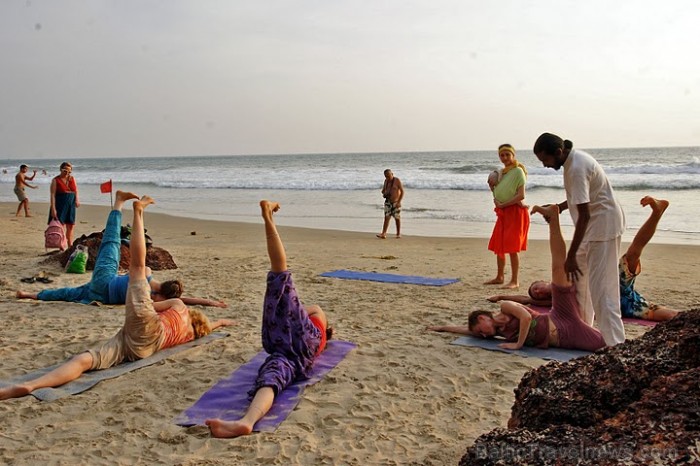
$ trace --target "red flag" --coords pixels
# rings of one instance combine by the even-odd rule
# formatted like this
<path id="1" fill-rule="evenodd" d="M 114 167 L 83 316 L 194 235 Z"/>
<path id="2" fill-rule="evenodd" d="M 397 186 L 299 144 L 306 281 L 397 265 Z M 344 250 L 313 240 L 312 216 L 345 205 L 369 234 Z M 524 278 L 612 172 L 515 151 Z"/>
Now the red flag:
<path id="1" fill-rule="evenodd" d="M 111 193 L 112 191 L 112 181 L 110 178 L 110 180 L 100 185 L 100 189 L 101 193 Z"/>

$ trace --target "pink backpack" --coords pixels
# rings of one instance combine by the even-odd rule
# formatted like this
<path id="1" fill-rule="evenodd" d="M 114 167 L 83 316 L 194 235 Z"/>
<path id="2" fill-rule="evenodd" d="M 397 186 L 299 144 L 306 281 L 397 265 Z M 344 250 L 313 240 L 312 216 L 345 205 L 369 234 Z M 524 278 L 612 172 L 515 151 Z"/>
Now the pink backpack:
<path id="1" fill-rule="evenodd" d="M 45 249 L 57 248 L 61 250 L 67 249 L 67 240 L 64 229 L 63 225 L 56 219 L 52 219 L 49 223 L 47 228 L 45 231 Z"/>

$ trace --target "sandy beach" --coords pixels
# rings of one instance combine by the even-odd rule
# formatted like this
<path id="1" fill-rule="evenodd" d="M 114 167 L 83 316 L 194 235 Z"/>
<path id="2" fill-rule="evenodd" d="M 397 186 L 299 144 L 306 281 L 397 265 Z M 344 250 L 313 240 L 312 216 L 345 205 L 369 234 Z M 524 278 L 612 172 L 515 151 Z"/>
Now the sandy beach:
<path id="1" fill-rule="evenodd" d="M 379 240 L 373 234 L 285 227 L 279 228 L 302 301 L 319 304 L 328 314 L 338 339 L 352 341 L 359 346 L 326 377 L 304 392 L 302 401 L 275 433 L 259 433 L 232 440 L 211 439 L 207 427 L 181 428 L 171 420 L 198 399 L 207 389 L 260 351 L 260 316 L 268 263 L 262 224 L 235 223 L 194 220 L 146 212 L 146 227 L 156 246 L 169 250 L 179 269 L 155 272 L 155 279 L 181 278 L 188 295 L 225 300 L 229 308 L 203 308 L 211 318 L 231 318 L 239 322 L 229 337 L 183 352 L 165 361 L 101 383 L 86 392 L 52 402 L 41 402 L 31 396 L 0 402 L 0 464 L 175 464 L 179 465 L 280 464 L 455 464 L 478 435 L 507 424 L 513 400 L 513 390 L 524 373 L 546 361 L 450 345 L 457 336 L 424 331 L 428 324 L 465 323 L 468 310 L 498 308 L 484 299 L 500 290 L 481 284 L 495 274 L 495 258 L 487 249 L 487 239 L 413 237 Z M 47 287 L 72 286 L 89 281 L 89 275 L 63 274 L 58 264 L 43 265 L 47 204 L 31 203 L 34 218 L 14 218 L 16 203 L 0 203 L 0 313 L 3 323 L 0 333 L 0 376 L 2 380 L 59 362 L 112 336 L 122 326 L 123 306 L 90 306 L 14 299 L 16 290 L 38 291 Z M 643 255 L 643 274 L 637 281 L 637 287 L 649 300 L 682 310 L 700 306 L 698 246 L 652 244 Z M 460 279 L 458 283 L 442 287 L 400 285 L 319 277 L 320 272 L 345 269 Z M 531 241 L 527 252 L 521 255 L 521 291 L 533 280 L 549 277 L 550 256 L 546 241 Z M 78 209 L 77 236 L 103 230 L 108 207 L 83 206 Z M 49 285 L 20 283 L 20 279 L 45 270 L 55 282 Z M 626 325 L 628 339 L 642 335 L 648 327 Z M 131 210 L 124 209 L 124 222 L 130 222 Z"/>

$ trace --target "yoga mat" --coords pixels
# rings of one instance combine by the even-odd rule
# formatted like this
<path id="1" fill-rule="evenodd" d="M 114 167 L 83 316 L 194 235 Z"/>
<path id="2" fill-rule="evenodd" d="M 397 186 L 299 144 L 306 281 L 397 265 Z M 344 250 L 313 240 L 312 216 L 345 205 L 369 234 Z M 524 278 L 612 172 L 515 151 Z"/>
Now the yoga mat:
<path id="1" fill-rule="evenodd" d="M 254 385 L 260 367 L 268 355 L 265 351 L 261 351 L 252 359 L 238 368 L 226 378 L 218 382 L 205 393 L 189 408 L 175 418 L 174 423 L 181 426 L 204 425 L 205 419 L 214 418 L 230 421 L 242 418 L 251 401 L 248 397 L 248 392 Z M 259 432 L 274 432 L 277 428 L 301 400 L 301 396 L 306 386 L 311 385 L 319 381 L 347 355 L 357 345 L 345 341 L 331 340 L 315 362 L 309 379 L 295 382 L 278 394 L 269 412 L 259 421 L 255 425 L 253 430 Z"/>
<path id="2" fill-rule="evenodd" d="M 462 336 L 453 341 L 451 344 L 462 346 L 477 347 L 488 350 L 514 354 L 524 357 L 535 357 L 547 360 L 567 361 L 571 359 L 592 354 L 590 352 L 552 347 L 546 349 L 542 349 L 524 346 L 518 350 L 511 350 L 500 348 L 498 345 L 505 342 L 501 339 L 484 339 L 467 336 Z"/>
<path id="3" fill-rule="evenodd" d="M 136 361 L 123 363 L 107 369 L 87 372 L 77 379 L 56 388 L 43 388 L 33 391 L 31 395 L 42 401 L 53 401 L 71 395 L 75 395 L 91 388 L 101 381 L 117 377 L 125 373 L 156 363 L 182 351 L 192 348 L 229 335 L 223 332 L 214 332 L 204 337 L 160 351 L 149 357 Z M 0 386 L 6 386 L 36 378 L 58 367 L 62 362 L 12 379 L 8 381 L 0 381 Z"/>
<path id="4" fill-rule="evenodd" d="M 345 270 L 334 270 L 336 271 L 326 272 L 319 275 L 323 277 L 358 280 L 363 280 L 392 283 L 409 284 L 432 286 L 443 286 L 457 282 L 460 279 L 454 278 L 436 278 L 417 276 L 392 274 L 368 272 Z"/>
<path id="5" fill-rule="evenodd" d="M 642 319 L 622 317 L 623 324 L 624 323 L 652 327 L 656 325 L 659 322 L 647 320 Z M 532 305 L 526 305 L 530 308 L 541 313 L 547 313 L 551 312 L 551 308 L 547 307 Z"/>

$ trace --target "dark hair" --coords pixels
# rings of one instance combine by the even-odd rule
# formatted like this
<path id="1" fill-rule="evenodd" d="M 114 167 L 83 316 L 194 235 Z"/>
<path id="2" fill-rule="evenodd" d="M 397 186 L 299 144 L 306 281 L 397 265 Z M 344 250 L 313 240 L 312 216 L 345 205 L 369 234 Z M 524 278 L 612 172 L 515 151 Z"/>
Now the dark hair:
<path id="1" fill-rule="evenodd" d="M 72 165 L 68 162 L 63 162 L 62 164 L 61 162 L 60 169 L 62 170 L 67 167 L 72 167 Z"/>
<path id="2" fill-rule="evenodd" d="M 468 327 L 470 331 L 473 331 L 473 328 L 477 325 L 479 317 L 483 315 L 493 318 L 493 314 L 491 311 L 483 310 L 475 310 L 470 313 L 468 317 Z"/>
<path id="3" fill-rule="evenodd" d="M 331 340 L 334 334 L 334 329 L 332 326 L 328 326 L 326 329 L 326 338 L 327 340 Z"/>
<path id="4" fill-rule="evenodd" d="M 27 168 L 29 167 L 25 164 L 20 165 L 20 170 L 22 170 L 26 168 Z"/>
<path id="5" fill-rule="evenodd" d="M 571 150 L 573 147 L 573 143 L 569 140 L 563 140 L 558 136 L 551 133 L 542 133 L 537 139 L 532 150 L 535 154 L 544 153 L 548 155 L 554 155 L 558 149 L 565 150 L 563 149 Z"/>
<path id="6" fill-rule="evenodd" d="M 169 280 L 161 283 L 160 290 L 160 295 L 167 299 L 176 298 L 180 298 L 182 294 L 184 287 L 180 280 Z"/>
<path id="7" fill-rule="evenodd" d="M 387 175 L 390 171 L 391 173 L 391 169 L 387 168 L 388 169 L 385 169 L 383 173 L 385 174 L 383 175 Z"/>

